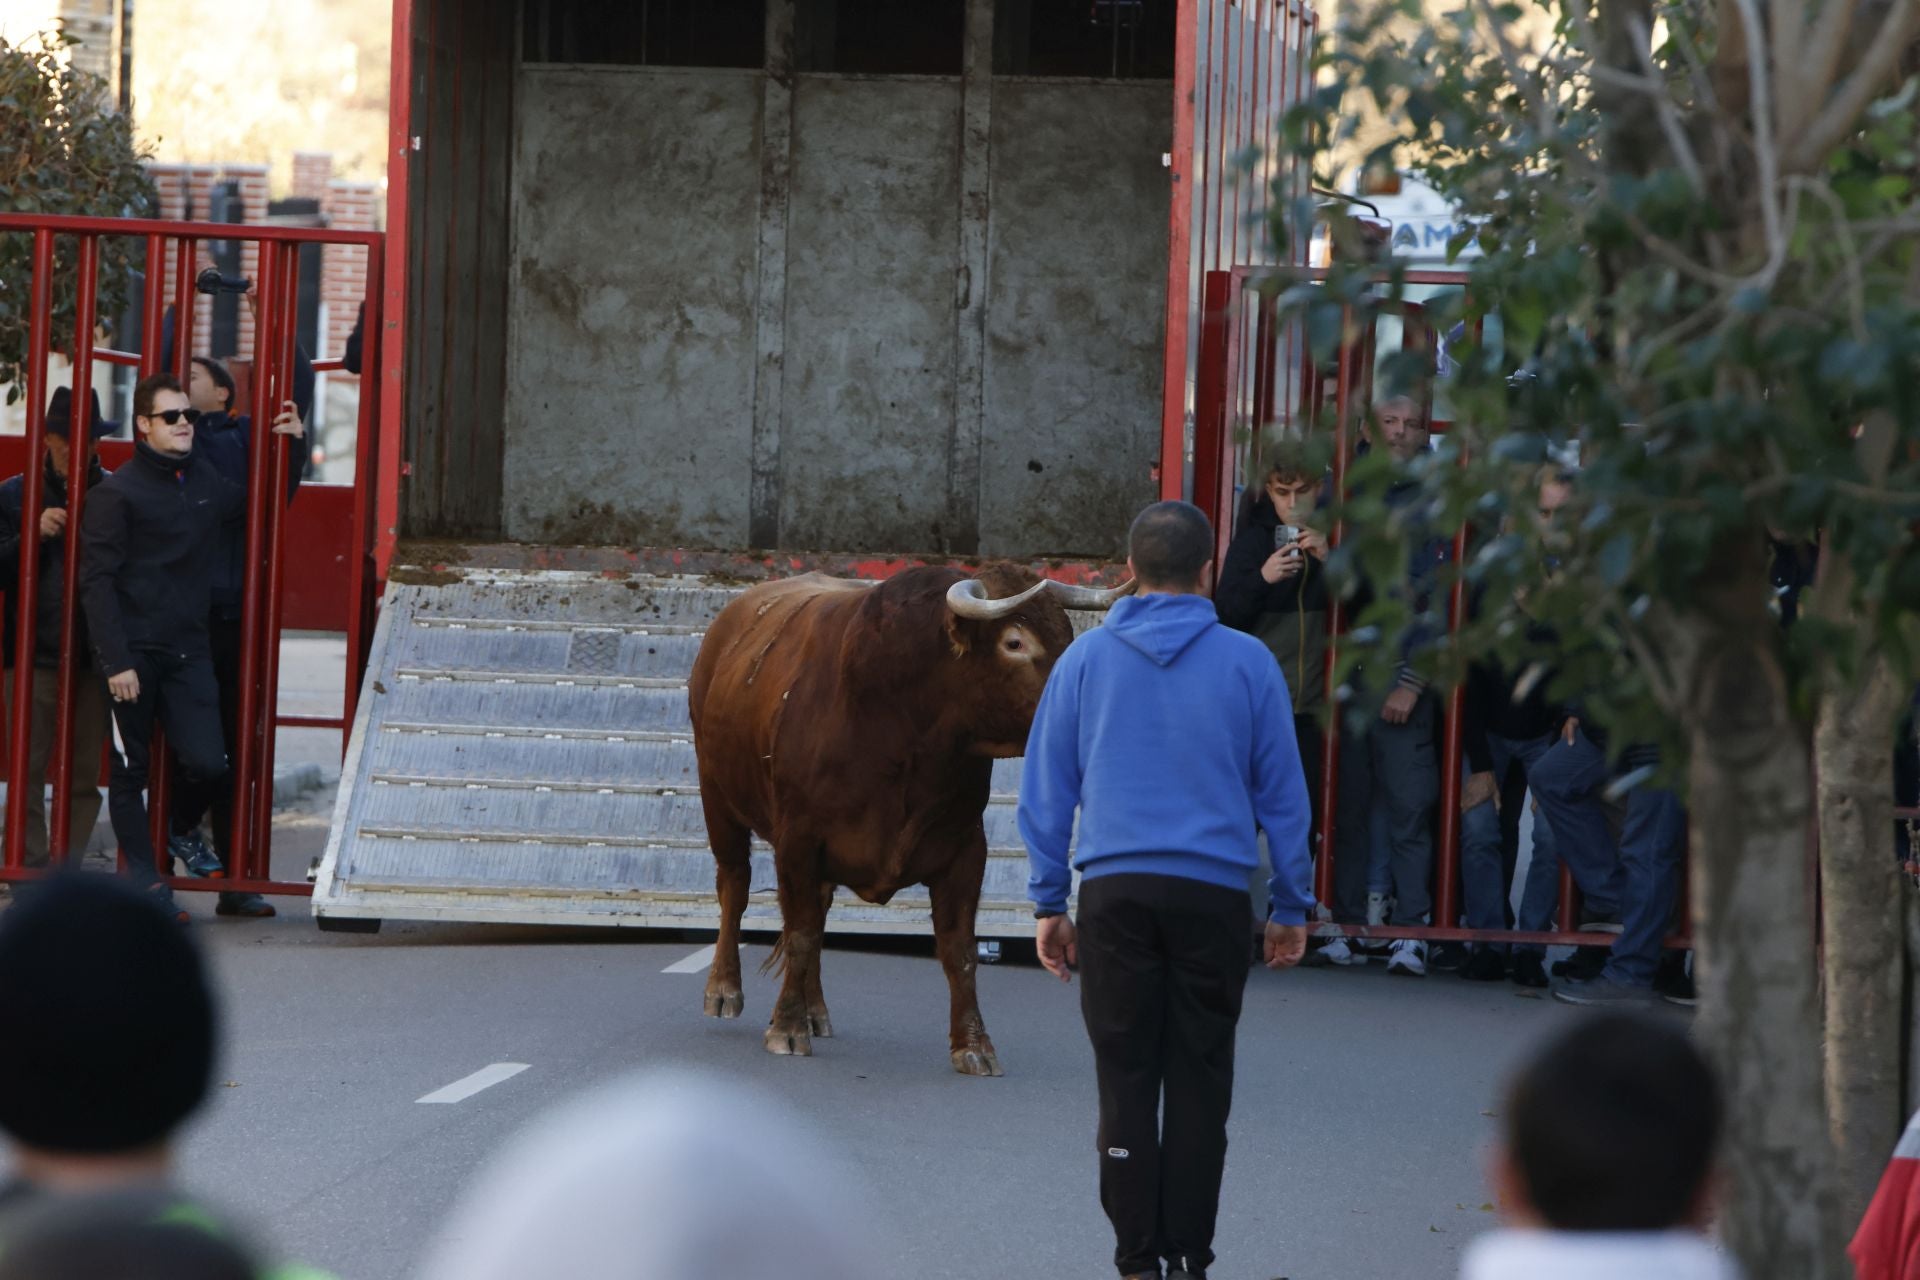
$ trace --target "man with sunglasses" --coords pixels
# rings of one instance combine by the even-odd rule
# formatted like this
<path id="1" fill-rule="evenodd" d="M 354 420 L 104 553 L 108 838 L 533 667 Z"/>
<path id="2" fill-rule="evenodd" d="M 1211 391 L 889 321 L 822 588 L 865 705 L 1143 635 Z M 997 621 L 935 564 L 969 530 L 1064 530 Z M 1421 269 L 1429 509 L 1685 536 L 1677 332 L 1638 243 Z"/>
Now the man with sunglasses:
<path id="1" fill-rule="evenodd" d="M 83 557 L 80 590 L 96 664 L 107 682 L 119 740 L 109 785 L 109 814 L 130 876 L 170 902 L 170 893 L 157 874 L 145 800 L 151 740 L 156 722 L 164 726 L 184 779 L 208 783 L 227 773 L 227 755 L 207 626 L 217 545 L 223 523 L 244 511 L 245 493 L 194 447 L 197 412 L 177 378 L 162 373 L 140 381 L 133 397 L 138 438 L 133 457 L 89 495 L 82 522 Z M 297 413 L 289 403 L 274 424 L 276 434 L 305 434 Z"/>

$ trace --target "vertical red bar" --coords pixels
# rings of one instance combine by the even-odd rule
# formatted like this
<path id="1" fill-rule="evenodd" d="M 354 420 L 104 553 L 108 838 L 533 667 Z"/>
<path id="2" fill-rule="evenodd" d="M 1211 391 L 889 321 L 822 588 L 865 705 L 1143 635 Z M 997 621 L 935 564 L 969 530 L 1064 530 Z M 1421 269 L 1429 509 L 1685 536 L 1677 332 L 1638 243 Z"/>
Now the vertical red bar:
<path id="1" fill-rule="evenodd" d="M 184 385 L 188 384 L 194 344 L 196 239 L 181 237 L 175 244 L 174 323 L 172 361 L 169 369 Z M 169 818 L 172 764 L 163 727 L 157 720 L 151 745 L 148 787 L 149 831 L 155 854 L 156 869 L 163 875 L 171 872 L 172 859 L 168 849 L 170 830 Z"/>
<path id="2" fill-rule="evenodd" d="M 1556 912 L 1556 929 L 1561 932 L 1573 932 L 1575 927 L 1577 906 L 1577 889 L 1568 865 L 1562 859 L 1559 870 L 1559 890 Z M 1542 820 L 1536 813 L 1536 821 Z"/>
<path id="3" fill-rule="evenodd" d="M 193 352 L 196 290 L 194 283 L 195 257 L 198 241 L 182 237 L 176 244 L 176 270 L 174 306 L 174 346 L 171 370 L 185 385 L 188 380 L 190 363 Z"/>
<path id="4" fill-rule="evenodd" d="M 1165 302 L 1162 420 L 1158 464 L 1159 495 L 1164 501 L 1181 498 L 1183 487 L 1193 248 L 1195 229 L 1196 106 L 1199 32 L 1198 6 L 1212 0 L 1178 0 L 1176 15 L 1173 127 L 1170 150 L 1167 296 Z M 383 435 L 397 431 L 398 417 L 390 414 L 382 424 Z M 405 245 L 391 246 L 390 259 L 398 259 Z M 395 234 L 390 212 L 388 236 Z M 395 64 L 399 64 L 399 48 L 395 47 Z"/>
<path id="5" fill-rule="evenodd" d="M 1211 270 L 1204 276 L 1203 311 L 1195 396 L 1193 499 L 1219 530 L 1224 514 L 1220 509 L 1219 488 L 1224 459 L 1229 455 L 1226 434 L 1228 307 L 1230 302 L 1231 273 Z"/>
<path id="6" fill-rule="evenodd" d="M 51 230 L 34 231 L 29 307 L 29 353 L 24 375 L 26 386 L 26 453 L 23 476 L 22 523 L 16 580 L 18 601 L 29 602 L 37 599 L 40 540 L 39 517 L 44 488 L 45 418 L 48 397 L 47 376 L 51 334 L 51 284 L 54 267 L 54 238 Z M 29 756 L 34 665 L 36 609 L 25 605 L 16 609 L 15 652 L 8 759 L 9 774 L 4 851 L 0 861 L 9 871 L 24 865 L 25 812 L 29 786 L 27 763 Z"/>
<path id="7" fill-rule="evenodd" d="M 241 644 L 235 742 L 228 745 L 235 799 L 231 845 L 234 876 L 244 878 L 251 861 L 251 844 L 257 828 L 253 814 L 262 704 L 259 685 L 262 667 L 264 567 L 267 506 L 278 497 L 267 493 L 272 417 L 280 400 L 282 380 L 277 358 L 283 276 L 279 266 L 283 245 L 268 240 L 259 245 L 252 412 L 249 444 Z"/>
<path id="8" fill-rule="evenodd" d="M 140 353 L 139 377 L 143 379 L 160 371 L 162 352 L 161 336 L 164 324 L 166 301 L 165 279 L 166 271 L 166 238 L 156 234 L 149 234 L 146 239 L 145 271 L 142 319 L 142 349 Z"/>
<path id="9" fill-rule="evenodd" d="M 1321 849 L 1315 876 L 1315 896 L 1322 905 L 1332 904 L 1334 889 L 1334 864 L 1337 821 L 1341 729 L 1337 674 L 1340 639 L 1344 626 L 1344 604 L 1335 596 L 1328 610 L 1328 641 L 1325 670 L 1325 690 L 1329 719 L 1323 739 L 1323 756 L 1320 782 L 1322 819 Z M 1337 352 L 1334 439 L 1331 488 L 1336 503 L 1345 501 L 1349 442 L 1348 429 L 1352 391 L 1348 348 L 1352 309 L 1343 307 L 1339 348 Z M 1314 352 L 1303 334 L 1304 358 L 1317 384 L 1319 374 Z M 1329 537 L 1329 548 L 1338 548 L 1344 540 L 1344 519 L 1337 519 Z"/>
<path id="10" fill-rule="evenodd" d="M 386 165 L 388 185 L 384 270 L 376 270 L 376 258 L 370 254 L 368 265 L 369 290 L 378 287 L 384 291 L 384 306 L 370 309 L 363 335 L 367 352 L 380 351 L 378 363 L 363 363 L 361 395 L 378 397 L 376 452 L 363 480 L 357 469 L 355 484 L 373 487 L 375 577 L 385 576 L 397 537 L 399 488 L 405 387 L 404 364 L 409 232 L 410 167 L 414 119 L 413 0 L 395 0 L 390 44 L 389 133 Z M 375 315 L 381 315 L 379 342 L 375 345 Z M 1177 81 L 1175 119 L 1179 119 Z"/>
<path id="11" fill-rule="evenodd" d="M 271 422 L 292 390 L 299 263 L 299 247 L 293 244 L 282 246 L 276 301 L 279 311 L 274 330 L 275 385 L 283 389 L 255 420 L 255 450 L 270 448 L 273 454 L 268 499 L 263 505 L 267 516 L 267 549 L 264 581 L 263 634 L 261 642 L 260 721 L 261 740 L 256 764 L 254 840 L 250 850 L 249 868 L 257 878 L 270 878 L 278 681 L 284 598 L 282 575 L 287 505 L 285 498 L 289 477 L 291 443 L 287 437 L 271 434 Z"/>
<path id="12" fill-rule="evenodd" d="M 363 333 L 363 355 L 355 449 L 353 528 L 350 544 L 352 558 L 349 569 L 348 661 L 344 693 L 342 753 L 346 751 L 357 709 L 360 680 L 367 659 L 374 610 L 373 585 L 379 574 L 373 559 L 377 538 L 372 526 L 376 504 L 369 499 L 377 481 L 376 466 L 380 412 L 380 393 L 382 293 L 379 284 L 382 273 L 382 248 L 377 244 L 368 247 L 366 267 L 368 286 Z"/>
<path id="13" fill-rule="evenodd" d="M 79 674 L 74 668 L 81 522 L 83 518 L 92 447 L 91 396 L 99 243 L 95 235 L 82 235 L 78 243 L 72 393 L 69 426 L 70 460 L 67 481 L 67 531 L 63 548 L 62 578 L 63 588 L 57 671 L 56 725 L 49 774 L 53 795 L 48 824 L 48 843 L 51 860 L 65 862 L 71 828 L 73 725 Z M 98 759 L 85 763 L 97 771 Z"/>

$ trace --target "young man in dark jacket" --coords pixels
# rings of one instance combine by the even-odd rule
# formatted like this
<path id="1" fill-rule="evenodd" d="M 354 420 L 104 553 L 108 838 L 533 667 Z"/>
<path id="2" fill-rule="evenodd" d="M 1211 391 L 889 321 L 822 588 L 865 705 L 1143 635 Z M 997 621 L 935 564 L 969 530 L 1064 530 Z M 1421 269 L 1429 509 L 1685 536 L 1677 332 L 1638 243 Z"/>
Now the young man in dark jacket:
<path id="1" fill-rule="evenodd" d="M 45 788 L 56 731 L 68 507 L 68 485 L 74 462 L 71 441 L 71 392 L 65 386 L 55 391 L 46 415 L 46 464 L 38 520 L 40 536 L 36 593 L 30 743 L 26 774 L 25 863 L 31 867 L 47 866 L 51 852 L 45 809 Z M 98 786 L 99 762 L 110 722 L 105 690 L 86 670 L 87 638 L 84 614 L 77 612 L 71 652 L 77 665 L 69 778 L 71 820 L 66 849 L 68 859 L 81 858 L 98 819 L 102 796 Z M 0 483 L 0 562 L 12 575 L 6 604 L 4 644 L 6 670 L 0 696 L 10 700 L 14 690 L 15 628 L 20 599 L 20 557 L 25 476 L 16 475 Z M 107 474 L 94 453 L 93 441 L 117 433 L 120 424 L 104 419 L 97 394 L 91 392 L 90 427 L 78 467 L 89 495 Z"/>
<path id="2" fill-rule="evenodd" d="M 224 524 L 217 542 L 207 629 L 219 696 L 222 730 L 229 747 L 237 740 L 246 536 L 245 512 Z M 196 426 L 196 447 L 231 484 L 246 489 L 254 424 L 248 415 L 234 416 L 231 411 L 237 387 L 229 371 L 218 360 L 197 356 L 192 359 L 187 393 L 201 416 Z M 229 865 L 234 793 L 229 779 L 216 782 L 185 781 L 176 790 L 170 816 L 170 852 L 195 875 L 219 874 Z M 259 894 L 227 892 L 218 895 L 218 914 L 262 918 L 274 916 L 276 910 Z M 290 502 L 300 486 L 301 469 L 296 458 L 288 467 L 286 498 Z M 210 811 L 215 844 L 210 848 L 198 828 Z"/>
<path id="3" fill-rule="evenodd" d="M 1328 547 L 1323 535 L 1305 524 L 1315 506 L 1322 478 L 1310 470 L 1297 444 L 1284 441 L 1271 452 L 1261 488 L 1249 491 L 1215 589 L 1215 605 L 1222 624 L 1260 639 L 1276 657 L 1290 690 L 1296 739 L 1313 807 L 1315 842 L 1318 838 L 1323 729 L 1318 716 L 1325 702 L 1329 599 L 1324 568 Z"/>
<path id="4" fill-rule="evenodd" d="M 151 739 L 156 722 L 164 725 L 185 780 L 219 780 L 228 768 L 207 626 L 216 550 L 222 524 L 244 509 L 246 492 L 223 476 L 213 462 L 194 449 L 197 413 L 178 380 L 168 373 L 144 379 L 135 389 L 135 425 L 140 437 L 132 460 L 91 493 L 83 521 L 81 592 L 97 667 L 107 681 L 120 743 L 108 787 L 111 821 L 130 875 L 162 897 L 170 897 L 156 870 L 145 799 Z M 273 426 L 276 433 L 305 433 L 290 404 Z"/>

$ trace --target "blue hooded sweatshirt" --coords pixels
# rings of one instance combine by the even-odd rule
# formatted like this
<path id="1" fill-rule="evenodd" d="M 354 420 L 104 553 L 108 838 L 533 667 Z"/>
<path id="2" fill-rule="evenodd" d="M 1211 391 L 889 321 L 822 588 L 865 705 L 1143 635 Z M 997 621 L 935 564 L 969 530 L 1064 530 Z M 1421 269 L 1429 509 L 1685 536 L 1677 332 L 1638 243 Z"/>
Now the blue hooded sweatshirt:
<path id="1" fill-rule="evenodd" d="M 1068 855 L 1078 809 L 1081 823 L 1073 864 L 1085 878 L 1127 872 L 1183 877 L 1234 889 L 1246 889 L 1258 864 L 1257 831 L 1266 832 L 1274 871 L 1268 885 L 1271 919 L 1282 924 L 1303 924 L 1313 904 L 1307 844 L 1311 815 L 1285 679 L 1262 641 L 1219 624 L 1213 602 L 1204 596 L 1152 594 L 1120 600 L 1102 626 L 1086 633 L 1061 656 L 1046 685 L 1027 744 L 1018 815 L 1030 859 L 1029 896 L 1040 910 L 1065 911 L 1071 880 Z"/>

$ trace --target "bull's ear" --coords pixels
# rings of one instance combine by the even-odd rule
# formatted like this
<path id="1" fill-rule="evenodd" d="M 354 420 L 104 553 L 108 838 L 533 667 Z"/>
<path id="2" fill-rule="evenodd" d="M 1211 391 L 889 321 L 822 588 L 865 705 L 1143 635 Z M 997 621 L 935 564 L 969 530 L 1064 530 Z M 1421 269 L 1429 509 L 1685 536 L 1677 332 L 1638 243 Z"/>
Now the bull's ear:
<path id="1" fill-rule="evenodd" d="M 970 651 L 973 627 L 972 623 L 949 612 L 946 616 L 944 626 L 951 648 L 954 658 L 963 657 Z"/>

